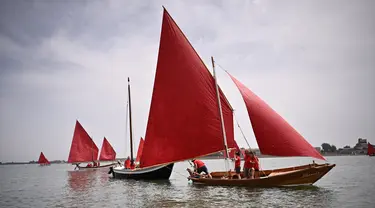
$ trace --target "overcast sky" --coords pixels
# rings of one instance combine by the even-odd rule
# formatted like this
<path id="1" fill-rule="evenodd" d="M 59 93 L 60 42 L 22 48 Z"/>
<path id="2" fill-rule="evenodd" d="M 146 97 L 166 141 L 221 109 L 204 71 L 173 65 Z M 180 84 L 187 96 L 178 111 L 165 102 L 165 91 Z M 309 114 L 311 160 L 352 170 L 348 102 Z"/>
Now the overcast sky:
<path id="1" fill-rule="evenodd" d="M 127 90 L 127 76 L 131 77 L 135 145 L 137 149 L 139 137 L 144 136 L 147 122 L 157 58 L 162 18 L 162 5 L 165 6 L 210 69 L 210 56 L 214 56 L 216 61 L 264 100 L 293 126 L 314 146 L 319 146 L 324 142 L 332 143 L 340 147 L 355 144 L 358 137 L 366 138 L 375 144 L 375 1 L 334 0 L 270 1 L 257 0 L 227 1 L 122 1 L 40 1 L 2 0 L 0 4 L 0 161 L 20 161 L 37 160 L 42 150 L 49 159 L 67 159 L 71 143 L 76 118 L 78 119 L 100 148 L 104 135 L 114 147 L 119 158 L 129 154 L 129 146 L 125 136 L 125 113 Z M 226 74 L 218 70 L 219 84 L 235 109 L 237 118 L 252 147 L 257 147 L 244 104 L 238 90 Z M 241 148 L 246 145 L 236 126 L 236 139 Z"/>

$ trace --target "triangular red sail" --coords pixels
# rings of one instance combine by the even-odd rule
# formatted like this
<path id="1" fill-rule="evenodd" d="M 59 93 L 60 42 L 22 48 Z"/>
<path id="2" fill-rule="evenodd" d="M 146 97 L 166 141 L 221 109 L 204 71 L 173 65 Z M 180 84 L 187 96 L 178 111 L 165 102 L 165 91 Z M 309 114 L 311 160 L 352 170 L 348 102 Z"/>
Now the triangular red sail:
<path id="1" fill-rule="evenodd" d="M 73 137 L 69 155 L 68 162 L 69 163 L 84 162 L 93 161 L 97 159 L 98 155 L 98 148 L 82 126 L 77 119 L 76 123 Z"/>
<path id="2" fill-rule="evenodd" d="M 116 158 L 116 153 L 112 146 L 111 145 L 105 137 L 104 137 L 102 146 L 99 158 L 100 161 L 114 161 Z"/>
<path id="3" fill-rule="evenodd" d="M 137 153 L 136 162 L 139 162 L 143 151 L 144 141 L 145 140 L 141 137 L 139 144 Z"/>
<path id="4" fill-rule="evenodd" d="M 185 36 L 165 9 L 164 9 L 158 59 L 153 92 L 144 146 L 143 153 L 141 157 L 141 167 L 151 166 L 184 160 L 220 151 L 224 149 L 222 132 L 219 113 L 214 79 L 198 55 Z M 234 147 L 233 116 L 230 106 L 222 92 L 220 92 L 221 103 L 226 129 L 228 147 Z"/>
<path id="5" fill-rule="evenodd" d="M 50 163 L 43 153 L 42 151 L 40 154 L 40 156 L 38 162 L 40 164 L 50 164 Z"/>
<path id="6" fill-rule="evenodd" d="M 313 147 L 291 126 L 279 115 L 262 100 L 244 85 L 228 73 L 238 88 L 245 102 L 254 133 L 260 150 L 262 154 L 277 156 L 308 156 L 324 160 L 326 159 Z"/>
<path id="7" fill-rule="evenodd" d="M 368 155 L 374 155 L 375 153 L 375 149 L 369 142 L 368 144 Z"/>

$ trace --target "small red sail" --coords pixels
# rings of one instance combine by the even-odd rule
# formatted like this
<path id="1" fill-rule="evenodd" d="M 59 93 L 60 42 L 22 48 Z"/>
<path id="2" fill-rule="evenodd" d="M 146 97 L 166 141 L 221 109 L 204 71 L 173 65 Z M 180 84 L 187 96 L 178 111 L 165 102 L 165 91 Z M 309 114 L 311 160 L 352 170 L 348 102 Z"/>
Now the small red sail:
<path id="1" fill-rule="evenodd" d="M 369 142 L 368 145 L 368 155 L 374 155 L 375 153 L 375 148 L 373 146 L 373 144 L 372 146 Z"/>
<path id="2" fill-rule="evenodd" d="M 40 156 L 38 162 L 40 164 L 50 164 L 50 163 L 43 153 L 42 151 L 40 154 Z"/>
<path id="3" fill-rule="evenodd" d="M 324 160 L 326 159 L 313 147 L 291 126 L 279 115 L 262 100 L 244 85 L 228 73 L 238 88 L 245 102 L 249 116 L 258 145 L 262 154 L 277 156 L 308 156 Z"/>
<path id="4" fill-rule="evenodd" d="M 144 141 L 145 140 L 141 137 L 139 144 L 137 153 L 136 162 L 139 162 L 143 151 Z"/>
<path id="5" fill-rule="evenodd" d="M 116 153 L 112 146 L 111 145 L 105 137 L 104 137 L 102 146 L 99 158 L 100 161 L 114 161 L 116 158 Z"/>
<path id="6" fill-rule="evenodd" d="M 160 42 L 157 66 L 149 116 L 143 152 L 141 159 L 141 167 L 146 167 L 180 161 L 217 152 L 224 149 L 222 132 L 214 79 L 196 52 L 180 29 L 164 8 Z M 220 90 L 220 95 L 227 139 L 228 147 L 234 147 L 233 115 L 229 104 L 223 94 Z"/>
<path id="7" fill-rule="evenodd" d="M 73 137 L 69 155 L 68 162 L 68 163 L 85 162 L 93 161 L 97 159 L 98 157 L 98 148 L 94 142 L 82 126 L 77 119 L 76 123 Z"/>

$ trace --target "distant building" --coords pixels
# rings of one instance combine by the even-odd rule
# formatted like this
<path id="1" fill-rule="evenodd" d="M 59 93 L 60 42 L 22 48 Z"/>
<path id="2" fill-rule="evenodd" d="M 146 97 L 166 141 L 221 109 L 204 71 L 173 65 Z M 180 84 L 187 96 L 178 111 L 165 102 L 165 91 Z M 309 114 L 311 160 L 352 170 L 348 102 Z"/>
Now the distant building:
<path id="1" fill-rule="evenodd" d="M 358 138 L 358 142 L 357 143 L 353 148 L 354 149 L 356 154 L 366 154 L 367 152 L 368 145 L 367 143 L 367 139 Z"/>

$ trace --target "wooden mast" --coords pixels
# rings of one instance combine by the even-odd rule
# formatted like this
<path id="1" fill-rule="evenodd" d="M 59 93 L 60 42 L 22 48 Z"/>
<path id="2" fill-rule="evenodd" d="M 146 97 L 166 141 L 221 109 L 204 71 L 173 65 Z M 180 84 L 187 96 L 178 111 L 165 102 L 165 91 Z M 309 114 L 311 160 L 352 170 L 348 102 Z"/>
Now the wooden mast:
<path id="1" fill-rule="evenodd" d="M 221 125 L 223 137 L 223 142 L 225 150 L 226 156 L 225 154 L 225 159 L 226 161 L 229 156 L 227 141 L 225 129 L 225 127 L 222 110 L 220 98 L 219 90 L 217 82 L 215 67 L 214 60 L 212 56 L 211 55 L 211 59 L 213 68 L 213 74 L 215 81 L 215 85 L 217 98 L 218 104 L 218 108 L 220 116 Z"/>
<path id="2" fill-rule="evenodd" d="M 132 123 L 132 119 L 131 102 L 131 96 L 130 83 L 130 79 L 128 76 L 128 92 L 129 108 L 129 112 L 130 128 L 130 143 L 131 159 L 131 165 L 135 164 L 134 163 L 133 154 L 133 140 Z"/>

